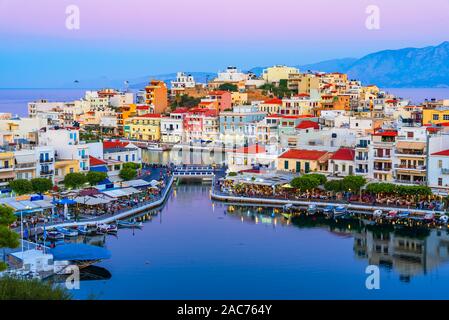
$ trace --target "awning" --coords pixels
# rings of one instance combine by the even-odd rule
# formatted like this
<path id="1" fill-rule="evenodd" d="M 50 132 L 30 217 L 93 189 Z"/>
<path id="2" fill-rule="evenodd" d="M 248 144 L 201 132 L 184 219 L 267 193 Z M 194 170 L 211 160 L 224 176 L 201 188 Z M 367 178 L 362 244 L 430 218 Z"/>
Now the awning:
<path id="1" fill-rule="evenodd" d="M 409 149 L 420 150 L 424 150 L 426 146 L 426 144 L 425 142 L 413 141 L 398 141 L 396 144 L 396 148 L 399 149 Z"/>
<path id="2" fill-rule="evenodd" d="M 126 181 L 122 183 L 124 185 L 122 186 L 133 187 L 144 187 L 152 185 L 151 183 L 146 181 L 142 179 L 140 179 L 136 180 Z"/>
<path id="3" fill-rule="evenodd" d="M 60 245 L 48 251 L 54 256 L 54 261 L 92 261 L 108 259 L 111 257 L 110 251 L 104 248 L 96 246 L 84 244 L 63 244 L 65 245 Z"/>
<path id="4" fill-rule="evenodd" d="M 105 166 L 96 166 L 94 167 L 90 167 L 90 171 L 95 172 L 102 172 L 107 173 L 108 171 L 107 167 Z"/>
<path id="5" fill-rule="evenodd" d="M 99 198 L 88 196 L 82 196 L 74 199 L 77 203 L 90 206 L 98 205 L 102 204 L 106 204 L 112 201 L 111 199 L 103 198 Z"/>
<path id="6" fill-rule="evenodd" d="M 128 196 L 130 196 L 134 194 L 140 193 L 141 191 L 134 188 L 124 188 L 120 189 L 116 189 L 112 190 L 104 191 L 102 193 L 110 197 L 114 198 L 118 198 Z"/>

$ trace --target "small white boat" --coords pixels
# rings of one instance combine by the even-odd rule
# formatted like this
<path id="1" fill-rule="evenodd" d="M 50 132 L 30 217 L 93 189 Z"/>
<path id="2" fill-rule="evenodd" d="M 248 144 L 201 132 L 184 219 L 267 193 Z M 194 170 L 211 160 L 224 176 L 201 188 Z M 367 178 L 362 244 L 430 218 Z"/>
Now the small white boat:
<path id="1" fill-rule="evenodd" d="M 117 225 L 115 225 L 101 224 L 97 226 L 97 230 L 102 233 L 116 233 L 118 232 L 118 228 Z"/>
<path id="2" fill-rule="evenodd" d="M 442 223 L 446 223 L 444 224 L 448 223 L 449 219 L 449 217 L 447 215 L 443 215 L 439 217 L 439 221 Z"/>
<path id="3" fill-rule="evenodd" d="M 56 240 L 64 239 L 64 237 L 65 237 L 63 233 L 56 231 L 50 231 L 48 232 L 47 233 L 46 239 L 47 237 L 47 239 Z"/>
<path id="4" fill-rule="evenodd" d="M 66 228 L 60 227 L 62 228 L 56 228 L 56 231 L 63 234 L 66 237 L 77 237 L 79 235 L 78 231 L 74 230 L 73 230 Z"/>
<path id="5" fill-rule="evenodd" d="M 373 213 L 373 217 L 382 217 L 383 213 L 383 211 L 379 209 L 377 211 L 376 209 Z"/>
<path id="6" fill-rule="evenodd" d="M 308 206 L 307 211 L 310 214 L 315 214 L 317 211 L 317 206 L 313 204 L 312 204 Z"/>
<path id="7" fill-rule="evenodd" d="M 140 228 L 144 225 L 143 224 L 142 222 L 136 222 L 128 221 L 118 220 L 117 223 L 118 227 L 125 228 Z"/>

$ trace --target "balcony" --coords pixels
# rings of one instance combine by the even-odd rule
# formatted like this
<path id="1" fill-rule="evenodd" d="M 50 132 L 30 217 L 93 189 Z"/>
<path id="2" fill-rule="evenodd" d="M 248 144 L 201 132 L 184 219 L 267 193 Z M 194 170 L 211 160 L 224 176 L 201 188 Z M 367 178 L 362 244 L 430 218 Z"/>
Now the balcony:
<path id="1" fill-rule="evenodd" d="M 10 171 L 14 169 L 12 166 L 0 166 L 0 172 Z"/>
<path id="2" fill-rule="evenodd" d="M 391 155 L 384 154 L 380 154 L 376 153 L 374 154 L 374 158 L 383 159 L 391 159 Z"/>
<path id="3" fill-rule="evenodd" d="M 446 174 L 444 175 L 449 174 L 449 168 L 441 168 L 441 174 Z"/>
<path id="4" fill-rule="evenodd" d="M 364 149 L 368 149 L 369 145 L 367 144 L 358 144 L 357 143 L 356 148 Z"/>
<path id="5" fill-rule="evenodd" d="M 400 149 L 395 152 L 395 154 L 396 156 L 401 157 L 401 156 L 406 157 L 425 157 L 426 155 L 425 153 L 421 151 L 403 150 Z"/>
<path id="6" fill-rule="evenodd" d="M 374 167 L 374 171 L 389 172 L 393 169 L 390 167 Z"/>
<path id="7" fill-rule="evenodd" d="M 368 170 L 364 169 L 355 169 L 355 173 L 358 174 L 367 174 L 368 172 Z"/>
<path id="8" fill-rule="evenodd" d="M 36 167 L 36 163 L 32 162 L 28 163 L 19 163 L 15 165 L 15 169 L 17 170 L 24 169 L 29 169 L 34 168 Z"/>
<path id="9" fill-rule="evenodd" d="M 40 171 L 40 176 L 45 176 L 52 175 L 54 174 L 54 170 L 48 170 L 46 171 Z"/>
<path id="10" fill-rule="evenodd" d="M 394 167 L 399 170 L 405 170 L 422 171 L 426 171 L 426 166 L 420 165 L 422 166 L 417 166 L 401 164 L 396 164 Z"/>
<path id="11" fill-rule="evenodd" d="M 424 181 L 420 181 L 404 180 L 397 179 L 393 181 L 396 183 L 401 184 L 417 185 L 421 185 L 422 186 L 426 185 L 426 182 Z"/>
<path id="12" fill-rule="evenodd" d="M 89 157 L 89 155 L 81 155 L 81 157 L 79 158 L 84 159 L 88 159 Z"/>
<path id="13" fill-rule="evenodd" d="M 361 161 L 367 161 L 368 160 L 368 156 L 358 156 L 357 155 L 356 160 Z"/>
<path id="14" fill-rule="evenodd" d="M 41 162 L 39 163 L 50 163 L 54 162 L 54 159 L 52 158 L 48 159 L 42 159 L 38 160 Z"/>

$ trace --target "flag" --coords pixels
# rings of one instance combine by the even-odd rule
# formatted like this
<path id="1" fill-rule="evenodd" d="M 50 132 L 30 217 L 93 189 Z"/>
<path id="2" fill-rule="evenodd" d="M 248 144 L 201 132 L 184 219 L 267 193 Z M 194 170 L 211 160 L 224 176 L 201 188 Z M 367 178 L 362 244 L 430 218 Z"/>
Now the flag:
<path id="1" fill-rule="evenodd" d="M 46 240 L 47 236 L 46 226 L 44 222 L 43 231 L 43 236 L 44 242 Z"/>

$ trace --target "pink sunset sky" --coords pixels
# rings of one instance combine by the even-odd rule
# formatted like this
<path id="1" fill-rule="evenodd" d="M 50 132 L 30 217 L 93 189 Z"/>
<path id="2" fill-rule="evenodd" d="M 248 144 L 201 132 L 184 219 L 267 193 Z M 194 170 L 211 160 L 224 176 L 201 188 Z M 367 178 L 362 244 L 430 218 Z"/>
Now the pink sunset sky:
<path id="1" fill-rule="evenodd" d="M 449 39 L 449 0 L 260 0 L 32 0 L 0 0 L 0 59 L 16 66 L 15 73 L 23 68 L 25 72 L 39 60 L 39 65 L 54 76 L 63 63 L 66 70 L 71 70 L 63 56 L 72 59 L 76 51 L 78 59 L 75 70 L 89 70 L 94 62 L 101 75 L 105 74 L 110 65 L 128 63 L 127 69 L 117 70 L 107 76 L 122 75 L 129 71 L 131 77 L 160 72 L 172 72 L 178 70 L 216 71 L 231 63 L 243 68 L 279 63 L 296 65 L 343 57 L 359 57 L 374 51 L 407 47 L 419 47 L 438 44 Z M 70 31 L 65 27 L 66 15 L 65 10 L 68 5 L 77 5 L 80 10 L 80 30 Z M 380 30 L 369 30 L 364 26 L 367 15 L 365 11 L 368 4 L 380 7 Z M 141 60 L 140 68 L 146 68 L 140 72 L 135 60 Z M 142 62 L 143 57 L 147 57 L 148 61 Z M 30 55 L 30 47 L 35 54 Z"/>

